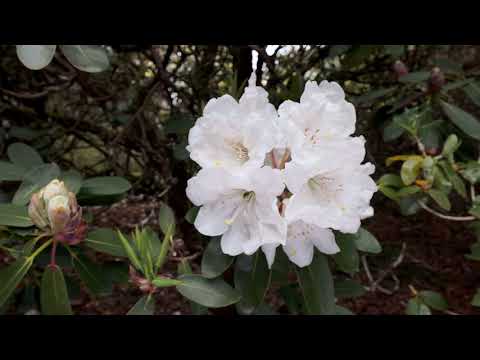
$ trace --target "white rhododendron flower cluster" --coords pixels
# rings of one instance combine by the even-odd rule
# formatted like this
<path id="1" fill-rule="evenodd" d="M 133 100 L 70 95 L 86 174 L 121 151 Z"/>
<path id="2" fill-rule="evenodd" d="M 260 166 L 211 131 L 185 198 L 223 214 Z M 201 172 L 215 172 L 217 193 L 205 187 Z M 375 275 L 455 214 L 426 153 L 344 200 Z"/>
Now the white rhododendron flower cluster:
<path id="1" fill-rule="evenodd" d="M 221 248 L 224 253 L 233 256 L 241 254 L 251 255 L 261 248 L 266 256 L 269 266 L 273 264 L 277 247 L 281 245 L 288 258 L 300 267 L 308 266 L 312 261 L 315 247 L 326 255 L 339 252 L 332 229 L 345 233 L 357 233 L 361 220 L 374 215 L 370 200 L 377 188 L 370 175 L 375 171 L 371 163 L 361 164 L 365 156 L 365 138 L 352 136 L 355 130 L 356 114 L 353 105 L 345 100 L 344 90 L 336 83 L 325 81 L 319 83 L 307 82 L 299 103 L 288 100 L 279 106 L 278 112 L 268 100 L 268 94 L 263 88 L 256 86 L 256 79 L 253 73 L 247 88 L 238 102 L 229 95 L 210 100 L 189 134 L 188 150 L 191 158 L 203 168 L 188 181 L 187 196 L 197 206 L 201 206 L 194 224 L 199 232 L 208 236 L 221 236 Z"/>

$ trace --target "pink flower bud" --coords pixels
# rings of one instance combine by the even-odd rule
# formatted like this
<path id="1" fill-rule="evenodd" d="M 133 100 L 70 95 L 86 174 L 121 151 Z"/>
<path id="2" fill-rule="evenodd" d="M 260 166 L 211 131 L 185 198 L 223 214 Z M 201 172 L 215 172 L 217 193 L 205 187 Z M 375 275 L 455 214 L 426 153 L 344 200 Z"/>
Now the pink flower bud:
<path id="1" fill-rule="evenodd" d="M 393 67 L 393 71 L 394 70 L 397 76 L 397 79 L 409 73 L 409 69 L 407 67 L 402 61 L 398 60 L 394 63 Z"/>
<path id="2" fill-rule="evenodd" d="M 445 83 L 445 77 L 442 71 L 437 67 L 436 67 L 431 71 L 431 76 L 429 82 L 429 90 L 432 92 L 439 92 Z"/>

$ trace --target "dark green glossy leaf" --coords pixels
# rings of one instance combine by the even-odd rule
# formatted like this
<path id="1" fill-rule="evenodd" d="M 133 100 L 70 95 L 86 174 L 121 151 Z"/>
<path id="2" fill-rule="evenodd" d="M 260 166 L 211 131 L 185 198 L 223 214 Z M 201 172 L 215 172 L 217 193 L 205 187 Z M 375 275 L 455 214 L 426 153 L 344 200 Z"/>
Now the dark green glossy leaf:
<path id="1" fill-rule="evenodd" d="M 229 268 L 233 262 L 234 257 L 224 254 L 222 251 L 220 243 L 221 237 L 214 237 L 210 239 L 210 240 L 203 254 L 201 265 L 202 275 L 208 278 L 214 278 L 219 276 L 225 272 L 225 270 Z"/>
<path id="2" fill-rule="evenodd" d="M 313 315 L 335 315 L 335 298 L 333 281 L 327 259 L 323 254 L 316 252 L 316 253 L 312 262 L 309 266 L 297 269 L 298 278 L 304 301 L 306 314 Z"/>
<path id="3" fill-rule="evenodd" d="M 58 266 L 48 266 L 45 270 L 42 278 L 41 289 L 41 301 L 42 313 L 46 315 L 72 315 L 72 311 L 65 281 L 62 271 Z"/>

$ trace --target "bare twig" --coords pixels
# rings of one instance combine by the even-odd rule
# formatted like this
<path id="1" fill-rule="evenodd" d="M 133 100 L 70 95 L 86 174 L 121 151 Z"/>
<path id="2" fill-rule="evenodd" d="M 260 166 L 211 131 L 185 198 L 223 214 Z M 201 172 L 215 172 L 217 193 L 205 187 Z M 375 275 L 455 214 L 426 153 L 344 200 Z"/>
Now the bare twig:
<path id="1" fill-rule="evenodd" d="M 457 221 L 473 221 L 477 219 L 473 216 L 466 216 L 462 217 L 445 215 L 438 212 L 432 209 L 426 205 L 426 204 L 419 200 L 417 200 L 418 205 L 428 212 L 438 217 L 446 220 Z"/>

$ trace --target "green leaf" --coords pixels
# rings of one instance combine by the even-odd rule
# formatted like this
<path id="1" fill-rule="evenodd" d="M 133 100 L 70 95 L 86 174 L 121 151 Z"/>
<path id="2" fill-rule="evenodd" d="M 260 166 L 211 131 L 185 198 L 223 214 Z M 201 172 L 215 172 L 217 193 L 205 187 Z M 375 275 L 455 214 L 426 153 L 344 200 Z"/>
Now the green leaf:
<path id="1" fill-rule="evenodd" d="M 136 316 L 147 315 L 149 316 L 154 315 L 155 307 L 155 305 L 153 299 L 146 295 L 139 299 L 135 305 L 131 308 L 127 314 L 128 315 Z"/>
<path id="2" fill-rule="evenodd" d="M 421 190 L 418 186 L 414 185 L 410 186 L 408 186 L 398 190 L 396 193 L 396 195 L 398 198 L 407 197 L 420 192 Z"/>
<path id="3" fill-rule="evenodd" d="M 185 220 L 189 223 L 193 225 L 200 209 L 200 207 L 194 207 L 190 208 L 185 216 Z"/>
<path id="4" fill-rule="evenodd" d="M 333 255 L 335 262 L 340 270 L 351 275 L 359 271 L 359 257 L 355 241 L 357 235 L 351 234 L 345 234 L 337 232 L 335 236 L 336 237 L 336 241 L 341 251 Z"/>
<path id="5" fill-rule="evenodd" d="M 177 270 L 178 274 L 181 275 L 187 274 L 188 275 L 192 274 L 192 270 L 188 262 L 188 260 L 184 259 L 183 259 L 179 262 Z M 204 315 L 208 314 L 208 310 L 207 308 L 192 301 L 189 301 L 192 314 L 195 315 Z"/>
<path id="6" fill-rule="evenodd" d="M 439 164 L 440 166 L 444 171 L 447 176 L 448 179 L 457 193 L 465 199 L 467 199 L 467 192 L 465 184 L 461 178 L 460 177 L 455 171 L 450 163 L 445 161 L 440 161 Z"/>
<path id="7" fill-rule="evenodd" d="M 397 191 L 392 188 L 385 186 L 380 185 L 378 188 L 379 191 L 388 198 L 394 201 L 396 201 L 399 199 L 397 195 Z"/>
<path id="8" fill-rule="evenodd" d="M 335 315 L 348 316 L 355 315 L 353 312 L 345 307 L 339 305 L 335 305 Z"/>
<path id="9" fill-rule="evenodd" d="M 101 46 L 95 45 L 60 45 L 61 50 L 70 63 L 77 68 L 82 71 L 93 73 L 104 71 L 109 68 L 109 61 L 105 50 Z"/>
<path id="10" fill-rule="evenodd" d="M 384 127 L 383 132 L 383 139 L 385 142 L 389 142 L 394 140 L 402 136 L 405 131 L 405 129 L 392 120 L 388 122 L 388 124 Z"/>
<path id="11" fill-rule="evenodd" d="M 449 119 L 457 126 L 467 135 L 477 140 L 480 140 L 480 124 L 474 116 L 455 106 L 443 101 L 441 101 L 442 108 Z"/>
<path id="12" fill-rule="evenodd" d="M 451 205 L 447 195 L 443 192 L 439 190 L 433 189 L 429 189 L 427 192 L 434 201 L 443 209 L 447 211 L 451 210 Z"/>
<path id="13" fill-rule="evenodd" d="M 405 45 L 383 45 L 385 52 L 391 56 L 395 58 L 398 58 L 404 55 L 405 51 Z"/>
<path id="14" fill-rule="evenodd" d="M 307 267 L 297 269 L 298 279 L 304 300 L 306 313 L 310 315 L 335 315 L 335 298 L 333 281 L 327 259 L 323 254 L 316 252 L 312 263 Z"/>
<path id="15" fill-rule="evenodd" d="M 24 176 L 24 180 L 15 194 L 13 198 L 12 203 L 18 205 L 25 205 L 29 202 L 32 195 L 46 185 L 51 181 L 58 178 L 60 175 L 60 171 L 59 167 L 55 164 L 45 164 L 34 168 L 28 171 Z"/>
<path id="16" fill-rule="evenodd" d="M 178 280 L 169 278 L 161 277 L 157 277 L 152 281 L 153 285 L 160 288 L 165 287 L 177 286 L 182 284 L 182 282 Z"/>
<path id="17" fill-rule="evenodd" d="M 224 281 L 218 278 L 214 279 L 207 279 L 198 275 L 182 275 L 178 278 L 183 284 L 177 286 L 177 289 L 184 297 L 201 305 L 212 308 L 224 307 L 235 303 L 239 301 L 241 297 L 239 293 Z"/>
<path id="18" fill-rule="evenodd" d="M 261 251 L 257 251 L 254 255 L 250 256 L 244 255 L 237 256 L 236 259 L 234 274 L 234 279 L 235 289 L 239 291 L 242 297 L 239 303 L 236 304 L 237 311 L 243 314 L 252 314 L 255 310 L 257 306 L 263 302 L 265 295 L 270 283 L 271 272 L 268 268 L 268 264 L 264 255 Z"/>
<path id="19" fill-rule="evenodd" d="M 84 194 L 89 195 L 116 195 L 125 193 L 131 189 L 131 184 L 125 179 L 121 177 L 111 176 L 107 176 L 105 177 L 96 177 L 87 179 L 84 181 L 80 191 L 81 196 Z"/>
<path id="20" fill-rule="evenodd" d="M 26 172 L 26 169 L 20 166 L 3 161 L 0 161 L 0 182 L 3 181 L 21 181 Z"/>
<path id="21" fill-rule="evenodd" d="M 465 93 L 475 105 L 480 106 L 480 88 L 477 84 L 473 83 L 470 83 L 463 88 L 463 89 Z"/>
<path id="22" fill-rule="evenodd" d="M 470 247 L 471 251 L 471 254 L 469 254 L 465 255 L 466 258 L 472 260 L 476 261 L 480 261 L 480 242 L 477 242 Z"/>
<path id="23" fill-rule="evenodd" d="M 364 295 L 366 291 L 364 287 L 359 282 L 349 279 L 339 281 L 335 281 L 334 287 L 335 291 L 335 297 L 339 299 L 350 298 L 358 297 Z"/>
<path id="24" fill-rule="evenodd" d="M 29 258 L 23 257 L 17 260 L 12 264 L 0 270 L 0 308 L 5 303 L 15 290 L 27 273 L 31 267 L 33 262 Z"/>
<path id="25" fill-rule="evenodd" d="M 24 168 L 28 169 L 39 166 L 44 164 L 43 160 L 36 150 L 29 146 L 25 144 L 21 143 L 14 143 L 8 147 L 7 153 L 10 160 L 13 164 Z"/>
<path id="26" fill-rule="evenodd" d="M 410 185 L 415 181 L 419 174 L 421 169 L 422 163 L 423 160 L 421 160 L 417 158 L 412 158 L 414 159 L 409 159 L 404 162 L 401 168 L 401 178 L 405 185 Z"/>
<path id="27" fill-rule="evenodd" d="M 474 305 L 472 306 L 480 307 L 480 289 L 479 289 L 472 300 L 471 304 Z"/>
<path id="28" fill-rule="evenodd" d="M 132 243 L 119 231 L 118 230 L 118 235 L 121 242 L 123 246 L 124 250 L 133 266 L 139 271 L 143 271 L 143 268 L 136 251 L 132 246 Z"/>
<path id="29" fill-rule="evenodd" d="M 407 305 L 406 312 L 407 315 L 431 315 L 431 312 L 428 306 L 425 305 L 419 298 L 415 297 L 415 298 L 410 299 Z"/>
<path id="30" fill-rule="evenodd" d="M 448 304 L 442 295 L 436 292 L 430 291 L 420 291 L 418 295 L 423 302 L 424 303 L 428 306 L 436 310 L 443 311 L 447 309 L 448 308 Z"/>
<path id="31" fill-rule="evenodd" d="M 476 218 L 480 218 L 480 205 L 475 205 L 471 207 L 468 212 L 472 215 L 476 217 Z"/>
<path id="32" fill-rule="evenodd" d="M 99 252 L 108 254 L 117 257 L 128 257 L 123 246 L 118 234 L 109 228 L 101 228 L 92 231 L 88 233 L 84 242 L 86 246 L 94 250 Z"/>
<path id="33" fill-rule="evenodd" d="M 300 313 L 300 305 L 302 302 L 302 298 L 300 294 L 297 290 L 298 287 L 296 283 L 295 285 L 286 285 L 280 288 L 279 292 L 287 307 L 290 315 L 295 315 Z"/>
<path id="34" fill-rule="evenodd" d="M 385 174 L 379 179 L 377 183 L 382 186 L 391 186 L 396 188 L 400 188 L 404 187 L 404 184 L 399 175 L 393 174 Z"/>
<path id="35" fill-rule="evenodd" d="M 112 283 L 106 278 L 103 266 L 98 264 L 94 263 L 83 255 L 78 255 L 73 258 L 73 263 L 74 267 L 80 278 L 93 295 L 98 296 L 107 295 L 111 293 L 112 289 Z"/>
<path id="36" fill-rule="evenodd" d="M 39 70 L 45 67 L 50 63 L 53 58 L 56 49 L 56 45 L 16 45 L 16 49 L 17 55 L 20 61 L 28 68 L 32 70 Z"/>
<path id="37" fill-rule="evenodd" d="M 83 178 L 83 177 L 78 171 L 74 170 L 70 170 L 61 174 L 60 180 L 62 180 L 69 191 L 75 194 L 77 194 L 82 186 Z"/>
<path id="38" fill-rule="evenodd" d="M 371 91 L 363 95 L 359 96 L 354 99 L 354 103 L 357 104 L 368 104 L 385 96 L 395 91 L 394 87 L 386 89 L 382 88 Z"/>
<path id="39" fill-rule="evenodd" d="M 41 303 L 42 313 L 46 315 L 72 315 L 72 311 L 65 281 L 62 271 L 58 266 L 48 266 L 45 270 L 42 278 L 41 287 Z"/>
<path id="40" fill-rule="evenodd" d="M 159 216 L 159 225 L 161 229 L 164 234 L 169 234 L 171 237 L 175 232 L 175 216 L 173 211 L 169 206 L 162 202 L 160 205 Z"/>
<path id="41" fill-rule="evenodd" d="M 476 184 L 480 179 L 480 165 L 478 162 L 474 161 L 471 161 L 467 162 L 464 169 L 460 170 L 460 173 L 466 180 L 472 184 Z"/>
<path id="42" fill-rule="evenodd" d="M 34 226 L 28 215 L 28 209 L 24 206 L 20 206 L 12 204 L 0 204 L 0 225 L 5 226 L 23 227 L 27 227 Z"/>
<path id="43" fill-rule="evenodd" d="M 224 254 L 222 251 L 220 243 L 221 237 L 214 237 L 210 239 L 210 240 L 203 254 L 201 266 L 202 275 L 207 278 L 215 278 L 219 276 L 225 272 L 225 270 L 229 268 L 233 262 L 234 257 Z"/>
<path id="44" fill-rule="evenodd" d="M 429 79 L 430 77 L 430 72 L 426 71 L 419 71 L 417 72 L 411 72 L 405 75 L 400 77 L 398 81 L 402 83 L 412 83 L 414 84 L 423 82 Z"/>
<path id="45" fill-rule="evenodd" d="M 461 74 L 463 73 L 463 69 L 462 65 L 456 62 L 455 62 L 448 58 L 438 58 L 434 60 L 434 64 L 440 68 L 443 72 L 453 74 Z"/>
<path id="46" fill-rule="evenodd" d="M 459 143 L 458 138 L 455 134 L 451 134 L 447 139 L 444 144 L 442 152 L 442 155 L 446 157 L 452 154 L 458 149 Z"/>
<path id="47" fill-rule="evenodd" d="M 421 208 L 419 204 L 417 202 L 419 199 L 414 196 L 412 197 L 408 197 L 399 199 L 398 203 L 402 216 L 410 216 L 416 214 Z"/>
<path id="48" fill-rule="evenodd" d="M 380 253 L 382 250 L 382 248 L 376 237 L 364 228 L 360 228 L 355 237 L 355 243 L 356 247 L 359 251 L 376 254 Z"/>

